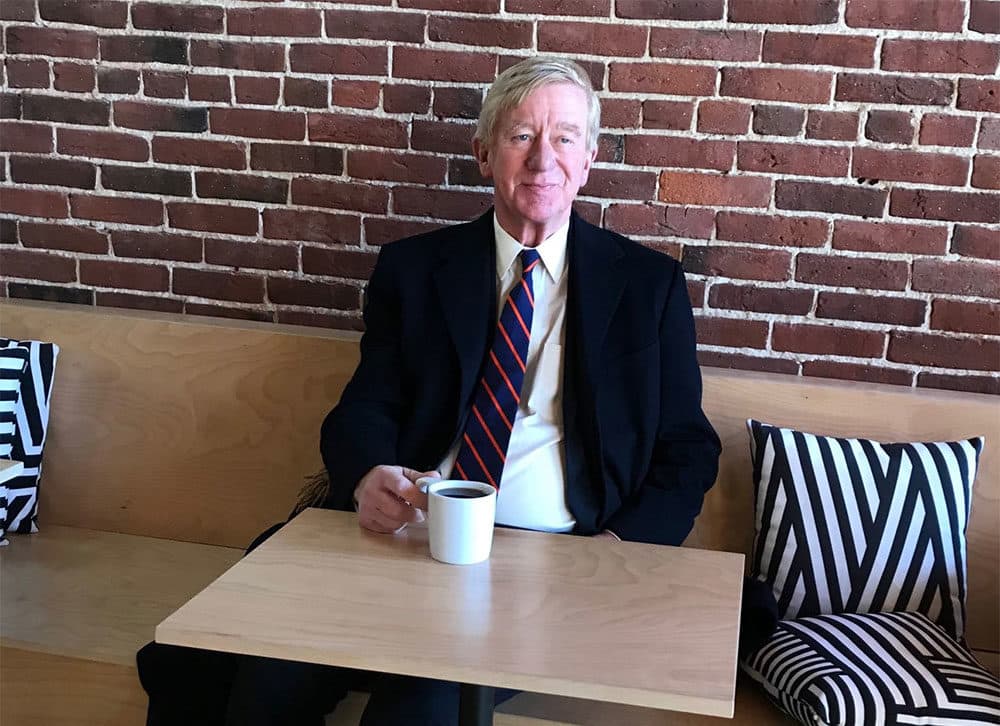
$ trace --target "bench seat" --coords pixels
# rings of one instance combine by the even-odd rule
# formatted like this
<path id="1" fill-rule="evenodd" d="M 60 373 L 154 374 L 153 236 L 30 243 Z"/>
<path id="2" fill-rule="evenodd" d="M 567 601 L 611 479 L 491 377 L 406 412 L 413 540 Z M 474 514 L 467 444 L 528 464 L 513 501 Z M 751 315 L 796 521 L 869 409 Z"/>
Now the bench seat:
<path id="1" fill-rule="evenodd" d="M 117 726 L 138 726 L 144 722 L 146 699 L 135 673 L 135 652 L 151 639 L 154 626 L 233 564 L 242 555 L 239 549 L 48 524 L 37 535 L 16 538 L 12 546 L 0 550 L 0 613 L 0 666 L 5 693 L 18 693 L 17 698 L 2 698 L 0 722 L 13 725 L 32 723 Z M 568 698 L 525 693 L 503 705 L 496 716 L 496 726 L 537 726 L 626 724 L 630 726 L 724 724 L 729 720 Z M 787 723 L 750 682 L 740 685 L 736 708 L 737 722 L 758 724 Z M 365 702 L 365 694 L 352 694 L 328 721 L 328 726 L 355 725 Z"/>
<path id="2" fill-rule="evenodd" d="M 317 441 L 320 424 L 356 366 L 359 352 L 357 334 L 300 327 L 11 299 L 0 303 L 0 320 L 8 338 L 56 340 L 61 345 L 39 501 L 41 533 L 11 537 L 11 546 L 0 550 L 0 722 L 5 726 L 40 723 L 73 726 L 142 726 L 146 699 L 135 676 L 134 653 L 152 637 L 155 625 L 234 562 L 254 535 L 290 512 L 303 481 L 321 467 Z M 995 396 L 705 368 L 705 410 L 724 443 L 719 476 L 686 545 L 748 554 L 753 536 L 752 486 L 745 420 L 749 417 L 829 435 L 864 436 L 883 441 L 934 441 L 986 435 L 987 441 L 974 491 L 969 529 L 968 638 L 977 658 L 995 673 L 1000 673 L 1000 444 L 1000 420 Z M 725 720 L 524 693 L 501 707 L 496 726 L 630 726 L 722 724 Z M 753 685 L 740 682 L 733 723 L 788 723 Z M 352 693 L 328 726 L 355 724 L 365 696 Z"/>

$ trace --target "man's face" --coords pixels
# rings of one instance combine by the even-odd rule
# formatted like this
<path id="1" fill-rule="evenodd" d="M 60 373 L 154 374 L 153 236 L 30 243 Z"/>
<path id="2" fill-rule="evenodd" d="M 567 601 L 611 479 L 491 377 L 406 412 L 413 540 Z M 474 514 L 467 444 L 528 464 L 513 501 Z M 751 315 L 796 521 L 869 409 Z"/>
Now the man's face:
<path id="1" fill-rule="evenodd" d="M 569 216 L 571 205 L 579 190 L 586 182 L 597 149 L 587 150 L 588 107 L 586 95 L 582 89 L 571 83 L 553 83 L 541 86 L 529 94 L 522 103 L 498 119 L 491 149 L 486 149 L 476 139 L 474 149 L 482 175 L 494 182 L 496 215 L 502 227 L 526 245 L 537 244 L 563 224 Z"/>

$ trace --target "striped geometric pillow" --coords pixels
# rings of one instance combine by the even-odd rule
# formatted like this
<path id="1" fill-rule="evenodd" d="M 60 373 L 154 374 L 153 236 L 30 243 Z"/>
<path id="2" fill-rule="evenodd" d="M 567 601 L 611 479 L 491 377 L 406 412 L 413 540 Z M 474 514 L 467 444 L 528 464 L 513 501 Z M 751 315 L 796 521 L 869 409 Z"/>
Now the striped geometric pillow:
<path id="1" fill-rule="evenodd" d="M 965 628 L 966 560 L 965 534 L 970 511 L 972 486 L 983 445 L 982 437 L 957 442 L 884 444 L 861 439 L 845 439 L 810 434 L 749 420 L 755 491 L 756 532 L 751 567 L 755 577 L 771 585 L 782 620 L 822 614 L 907 611 L 923 613 L 961 641 Z"/>
<path id="2" fill-rule="evenodd" d="M 741 664 L 744 671 L 763 686 L 770 697 L 786 712 L 804 724 L 837 724 L 843 726 L 918 724 L 929 726 L 959 726 L 1000 723 L 1000 683 L 944 631 L 920 613 L 885 613 L 826 615 L 782 622 L 769 641 Z"/>
<path id="3" fill-rule="evenodd" d="M 28 364 L 29 352 L 27 348 L 21 347 L 0 349 L 0 459 L 10 459 L 16 431 L 16 412 L 20 396 L 22 376 Z M 7 543 L 4 538 L 8 503 L 8 485 L 4 481 L 0 486 L 0 545 Z"/>
<path id="4" fill-rule="evenodd" d="M 29 351 L 28 367 L 23 374 L 19 401 L 16 407 L 17 430 L 12 446 L 11 458 L 23 462 L 24 468 L 20 475 L 8 482 L 8 510 L 6 516 L 6 527 L 9 532 L 28 533 L 37 532 L 38 489 L 42 472 L 43 449 L 46 438 L 53 383 L 59 348 L 55 343 L 36 341 L 22 341 L 0 338 L 0 349 L 25 348 Z"/>

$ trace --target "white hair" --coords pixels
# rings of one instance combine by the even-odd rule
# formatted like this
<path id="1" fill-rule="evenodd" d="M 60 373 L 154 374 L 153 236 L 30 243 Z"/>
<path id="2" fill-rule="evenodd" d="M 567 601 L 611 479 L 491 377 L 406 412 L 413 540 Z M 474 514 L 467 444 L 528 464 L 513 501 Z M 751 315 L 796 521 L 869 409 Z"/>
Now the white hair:
<path id="1" fill-rule="evenodd" d="M 519 105 L 533 91 L 542 86 L 553 83 L 570 83 L 582 89 L 586 95 L 588 107 L 588 120 L 586 137 L 588 151 L 596 149 L 600 126 L 600 103 L 587 74 L 580 65 L 569 59 L 542 56 L 527 58 L 499 74 L 489 89 L 483 103 L 474 137 L 487 149 L 492 148 L 497 123 L 503 114 Z"/>

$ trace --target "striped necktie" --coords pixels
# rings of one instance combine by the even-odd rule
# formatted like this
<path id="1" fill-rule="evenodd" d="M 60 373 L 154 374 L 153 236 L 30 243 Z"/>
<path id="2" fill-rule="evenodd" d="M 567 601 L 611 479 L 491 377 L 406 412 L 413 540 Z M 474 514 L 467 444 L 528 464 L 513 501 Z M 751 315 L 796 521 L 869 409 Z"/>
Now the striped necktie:
<path id="1" fill-rule="evenodd" d="M 514 285 L 507 299 L 499 319 L 492 346 L 485 362 L 483 375 L 476 390 L 472 407 L 455 464 L 455 469 L 463 479 L 478 481 L 485 481 L 498 489 L 505 461 L 507 449 L 519 402 L 525 370 L 534 306 L 534 296 L 530 272 L 539 262 L 539 254 L 534 248 L 521 251 L 522 278 Z"/>

